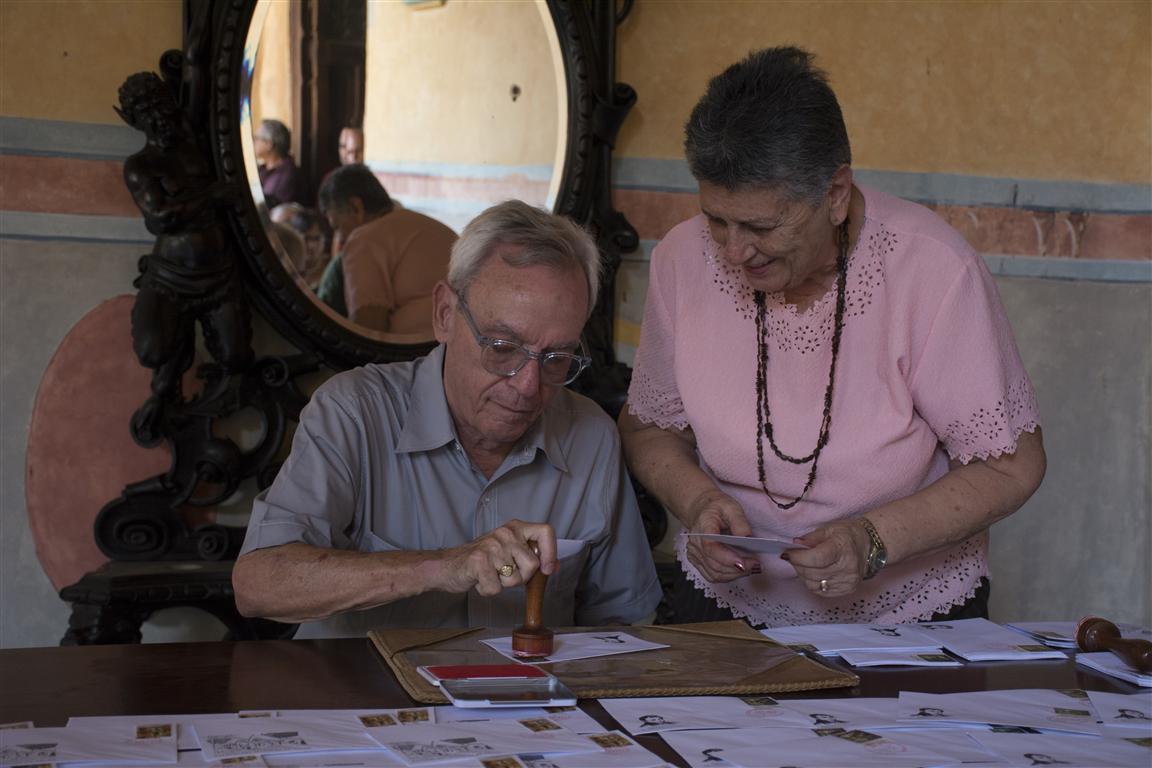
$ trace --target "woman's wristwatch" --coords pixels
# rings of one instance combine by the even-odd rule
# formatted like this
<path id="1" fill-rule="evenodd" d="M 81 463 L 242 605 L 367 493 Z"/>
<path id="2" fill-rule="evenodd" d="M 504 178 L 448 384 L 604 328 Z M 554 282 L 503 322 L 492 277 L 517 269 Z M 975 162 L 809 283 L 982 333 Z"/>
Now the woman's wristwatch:
<path id="1" fill-rule="evenodd" d="M 861 517 L 860 519 L 870 539 L 869 549 L 866 556 L 864 580 L 872 579 L 887 563 L 887 550 L 872 522 L 866 517 Z"/>

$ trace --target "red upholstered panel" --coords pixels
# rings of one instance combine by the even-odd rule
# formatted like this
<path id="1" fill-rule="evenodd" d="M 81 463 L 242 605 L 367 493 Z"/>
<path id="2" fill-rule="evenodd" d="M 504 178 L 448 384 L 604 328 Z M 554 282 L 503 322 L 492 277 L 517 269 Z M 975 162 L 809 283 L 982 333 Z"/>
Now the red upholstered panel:
<path id="1" fill-rule="evenodd" d="M 33 408 L 26 458 L 26 496 L 30 527 L 42 567 L 57 590 L 68 585 L 107 560 L 94 543 L 93 524 L 101 506 L 119 495 L 125 485 L 164 472 L 171 462 L 168 448 L 143 449 L 134 443 L 128 431 L 131 414 L 147 399 L 152 371 L 139 365 L 131 346 L 130 315 L 135 296 L 125 295 L 106 301 L 84 316 L 67 334 L 49 364 L 39 386 Z"/>

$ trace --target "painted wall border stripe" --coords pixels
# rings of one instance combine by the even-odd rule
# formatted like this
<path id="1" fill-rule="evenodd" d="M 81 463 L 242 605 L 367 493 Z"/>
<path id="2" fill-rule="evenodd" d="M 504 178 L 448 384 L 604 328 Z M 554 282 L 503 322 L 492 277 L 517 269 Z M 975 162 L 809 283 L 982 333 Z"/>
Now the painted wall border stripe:
<path id="1" fill-rule="evenodd" d="M 1152 262 L 1143 261 L 1060 258 L 982 254 L 990 271 L 995 276 L 1072 280 L 1094 282 L 1141 283 L 1152 283 Z M 652 251 L 659 241 L 645 239 L 640 241 L 640 247 L 632 253 L 623 254 L 622 261 L 640 264 L 649 262 Z"/>
<path id="2" fill-rule="evenodd" d="M 71 241 L 151 245 L 156 239 L 147 229 L 142 218 L 8 211 L 0 211 L 0 239 Z"/>
<path id="3" fill-rule="evenodd" d="M 959 205 L 981 205 L 1046 210 L 1072 210 L 1102 213 L 1152 213 L 1152 184 L 1109 184 L 1086 182 L 988 177 L 941 173 L 923 173 L 858 169 L 855 174 L 864 183 L 894 195 L 919 202 Z M 622 188 L 669 192 L 696 193 L 697 185 L 683 159 L 673 159 L 617 157 L 614 162 L 613 185 Z"/>
<path id="4" fill-rule="evenodd" d="M 38 156 L 67 157 L 97 160 L 122 160 L 141 149 L 144 144 L 144 134 L 127 126 L 60 121 L 13 117 L 0 117 L 0 153 Z"/>

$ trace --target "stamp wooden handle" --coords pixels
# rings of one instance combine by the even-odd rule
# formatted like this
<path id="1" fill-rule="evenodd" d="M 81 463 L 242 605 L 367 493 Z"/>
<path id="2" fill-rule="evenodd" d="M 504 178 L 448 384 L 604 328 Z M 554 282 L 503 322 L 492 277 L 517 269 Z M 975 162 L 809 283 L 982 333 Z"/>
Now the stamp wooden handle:
<path id="1" fill-rule="evenodd" d="M 544 597 L 548 576 L 538 569 L 529 580 L 525 588 L 526 596 L 524 625 L 513 632 L 512 643 L 513 654 L 520 658 L 537 658 L 549 656 L 554 651 L 554 640 L 552 631 L 542 626 L 543 606 Z"/>
<path id="2" fill-rule="evenodd" d="M 1152 642 L 1135 638 L 1124 639 L 1115 624 L 1104 619 L 1096 617 L 1088 617 L 1079 622 L 1076 632 L 1076 641 L 1081 650 L 1090 652 L 1099 651 L 1110 651 L 1138 671 L 1145 674 L 1152 672 Z"/>

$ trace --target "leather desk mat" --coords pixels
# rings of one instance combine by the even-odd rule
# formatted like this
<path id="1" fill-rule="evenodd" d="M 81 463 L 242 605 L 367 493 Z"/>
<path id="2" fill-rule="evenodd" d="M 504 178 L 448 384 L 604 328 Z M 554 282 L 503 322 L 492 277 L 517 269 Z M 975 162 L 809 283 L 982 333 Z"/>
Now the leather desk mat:
<path id="1" fill-rule="evenodd" d="M 607 631 L 624 632 L 644 640 L 670 646 L 655 650 L 546 664 L 542 667 L 561 679 L 579 698 L 598 698 L 691 695 L 743 695 L 775 693 L 854 686 L 860 681 L 857 675 L 829 668 L 761 635 L 740 620 L 691 624 L 569 628 L 553 630 L 556 634 Z M 509 661 L 480 640 L 511 635 L 510 628 L 451 628 L 447 629 L 377 629 L 369 632 L 369 638 L 409 695 L 418 702 L 430 704 L 448 703 L 443 694 L 416 671 L 416 667 L 437 664 L 482 664 L 505 663 Z"/>

